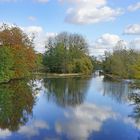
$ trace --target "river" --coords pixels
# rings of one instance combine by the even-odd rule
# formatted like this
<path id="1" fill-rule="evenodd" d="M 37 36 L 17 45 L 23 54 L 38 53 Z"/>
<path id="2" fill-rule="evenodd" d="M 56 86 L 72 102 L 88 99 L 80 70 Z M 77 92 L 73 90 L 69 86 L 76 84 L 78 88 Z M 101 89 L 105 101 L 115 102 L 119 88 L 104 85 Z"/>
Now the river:
<path id="1" fill-rule="evenodd" d="M 128 83 L 111 81 L 104 78 L 105 77 L 94 74 L 92 76 L 80 78 L 81 77 L 61 78 L 43 78 L 26 81 L 14 81 L 8 84 L 0 85 L 0 139 L 15 140 L 74 140 L 140 140 L 140 101 L 139 90 L 134 90 L 129 87 Z"/>

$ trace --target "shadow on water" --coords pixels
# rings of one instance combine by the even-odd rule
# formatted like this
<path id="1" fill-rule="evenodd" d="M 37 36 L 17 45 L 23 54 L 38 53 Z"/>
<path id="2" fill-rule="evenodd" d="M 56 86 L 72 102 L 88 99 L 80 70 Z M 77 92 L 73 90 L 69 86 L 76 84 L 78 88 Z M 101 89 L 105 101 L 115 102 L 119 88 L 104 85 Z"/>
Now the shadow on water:
<path id="1" fill-rule="evenodd" d="M 44 85 L 47 90 L 46 89 L 46 93 L 48 100 L 52 100 L 56 102 L 59 105 L 63 107 L 68 106 L 75 106 L 80 104 L 83 103 L 86 95 L 86 92 L 88 88 L 90 80 L 89 79 L 91 78 L 82 78 L 79 77 L 75 78 L 64 78 L 48 79 L 44 79 Z"/>
<path id="2" fill-rule="evenodd" d="M 29 116 L 32 116 L 32 109 L 35 103 L 35 96 L 33 92 L 32 91 L 32 87 L 25 81 L 13 81 L 8 84 L 0 85 L 0 128 L 3 129 L 7 129 L 11 131 L 15 131 L 19 129 L 19 127 L 26 124 L 28 120 Z"/>

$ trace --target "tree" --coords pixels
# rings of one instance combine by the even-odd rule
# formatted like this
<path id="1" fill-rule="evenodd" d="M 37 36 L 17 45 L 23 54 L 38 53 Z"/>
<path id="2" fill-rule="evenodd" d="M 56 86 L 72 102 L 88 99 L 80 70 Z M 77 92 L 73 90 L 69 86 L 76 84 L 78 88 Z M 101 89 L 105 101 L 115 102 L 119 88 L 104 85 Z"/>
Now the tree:
<path id="1" fill-rule="evenodd" d="M 36 99 L 32 86 L 31 86 L 26 82 L 28 81 L 12 81 L 12 82 L 8 84 L 4 84 L 0 85 L 0 109 L 1 107 L 0 114 L 0 128 L 3 129 L 7 129 L 11 131 L 17 131 L 21 126 L 26 124 L 28 122 L 29 116 L 33 115 L 32 114 L 32 110 L 35 103 L 35 99 Z"/>
<path id="2" fill-rule="evenodd" d="M 121 78 L 140 78 L 140 52 L 132 49 L 127 49 L 119 46 L 117 47 L 113 50 L 113 53 L 106 53 L 105 56 L 105 60 L 103 62 L 103 69 L 105 73 L 116 75 L 120 77 Z"/>
<path id="3" fill-rule="evenodd" d="M 36 70 L 37 72 L 44 71 L 43 60 L 43 54 L 39 53 L 37 53 L 36 56 L 36 68 L 37 66 Z"/>
<path id="4" fill-rule="evenodd" d="M 33 40 L 28 37 L 19 27 L 15 26 L 11 26 L 11 27 L 5 24 L 3 24 L 0 28 L 0 41 L 1 47 L 0 45 L 2 55 L 0 57 L 0 64 L 4 66 L 1 67 L 1 75 L 0 77 L 1 81 L 4 80 L 6 80 L 14 78 L 19 78 L 27 76 L 29 76 L 31 73 L 36 67 L 36 56 L 35 52 L 33 48 Z M 6 77 L 3 77 L 4 76 Z"/>
<path id="5" fill-rule="evenodd" d="M 53 37 L 49 38 L 46 45 L 46 49 L 47 49 L 44 57 L 44 61 L 43 62 L 46 68 L 49 69 L 50 72 L 67 73 L 74 73 L 72 72 L 80 73 L 78 72 L 85 73 L 91 73 L 93 68 L 91 60 L 89 57 L 87 49 L 88 47 L 88 45 L 86 41 L 83 36 L 76 34 L 71 34 L 64 32 L 65 33 L 61 33 L 55 37 Z"/>
<path id="6" fill-rule="evenodd" d="M 11 70 L 13 66 L 13 60 L 12 62 L 13 56 L 9 47 L 5 46 L 1 46 L 0 49 L 0 82 L 7 81 L 12 78 L 13 74 L 13 71 Z"/>
<path id="7" fill-rule="evenodd" d="M 48 92 L 46 92 L 46 93 L 48 100 L 52 100 L 56 102 L 59 105 L 63 107 L 68 106 L 75 106 L 80 104 L 83 103 L 85 96 L 86 91 L 89 83 L 89 79 L 82 78 L 76 77 L 78 78 L 74 77 L 76 78 L 72 78 L 50 79 L 44 79 L 44 85 Z"/>

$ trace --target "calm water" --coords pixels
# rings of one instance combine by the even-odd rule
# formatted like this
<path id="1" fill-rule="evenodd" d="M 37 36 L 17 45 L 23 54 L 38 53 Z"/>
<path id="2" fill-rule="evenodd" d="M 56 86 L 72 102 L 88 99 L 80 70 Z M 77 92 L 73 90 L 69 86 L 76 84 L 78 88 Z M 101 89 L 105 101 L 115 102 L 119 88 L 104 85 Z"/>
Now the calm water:
<path id="1" fill-rule="evenodd" d="M 123 82 L 119 83 L 105 80 L 103 76 L 93 75 L 92 77 L 84 78 L 51 78 L 39 79 L 27 81 L 19 81 L 13 82 L 7 85 L 1 85 L 0 88 L 0 139 L 19 140 L 61 140 L 106 140 L 140 140 L 140 96 L 138 95 L 138 91 L 129 88 L 128 84 Z"/>

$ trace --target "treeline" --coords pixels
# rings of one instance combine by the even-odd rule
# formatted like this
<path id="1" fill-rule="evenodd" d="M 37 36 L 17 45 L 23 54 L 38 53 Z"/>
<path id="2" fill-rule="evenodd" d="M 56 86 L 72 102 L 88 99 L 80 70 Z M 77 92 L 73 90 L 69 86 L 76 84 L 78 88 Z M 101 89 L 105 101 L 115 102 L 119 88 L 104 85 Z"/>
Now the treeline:
<path id="1" fill-rule="evenodd" d="M 44 60 L 43 58 L 43 63 L 49 72 L 62 73 L 83 73 L 88 74 L 92 72 L 93 71 L 93 67 L 92 58 L 89 56 L 88 51 L 88 44 L 84 38 L 84 37 L 78 34 L 70 34 L 65 32 L 59 34 L 55 37 L 50 37 L 47 42 L 46 47 L 47 51 L 45 53 Z"/>
<path id="2" fill-rule="evenodd" d="M 14 26 L 9 27 L 8 25 L 4 24 L 0 27 L 0 83 L 9 81 L 11 79 L 17 79 L 27 77 L 37 72 L 62 73 L 76 73 L 91 74 L 95 70 L 103 70 L 104 73 L 115 75 L 121 78 L 140 78 L 140 52 L 136 50 L 132 49 L 127 49 L 118 44 L 112 52 L 106 52 L 104 59 L 100 61 L 94 57 L 89 56 L 88 49 L 88 44 L 85 38 L 78 34 L 73 34 L 65 32 L 59 34 L 53 37 L 48 38 L 46 41 L 46 50 L 44 54 L 40 54 L 36 52 L 35 53 L 33 39 L 31 38 L 18 27 Z"/>
<path id="3" fill-rule="evenodd" d="M 118 46 L 117 45 L 113 51 L 113 53 L 106 52 L 105 55 L 105 59 L 103 61 L 103 70 L 105 73 L 115 75 L 121 78 L 131 78 L 129 79 L 134 78 L 139 79 L 140 77 L 140 52 L 137 50 L 131 49 L 127 49 L 119 45 Z"/>
<path id="4" fill-rule="evenodd" d="M 58 35 L 54 37 L 49 38 L 46 42 L 46 50 L 45 54 L 39 54 L 34 50 L 34 46 L 33 39 L 31 38 L 18 27 L 16 26 L 9 26 L 5 24 L 3 24 L 0 28 L 0 82 L 6 82 L 10 80 L 11 79 L 17 79 L 26 77 L 37 71 L 45 72 L 62 73 L 83 73 L 88 74 L 92 72 L 93 70 L 93 62 L 91 57 L 89 56 L 88 51 L 88 44 L 84 38 L 83 36 L 77 34 L 61 33 Z"/>

